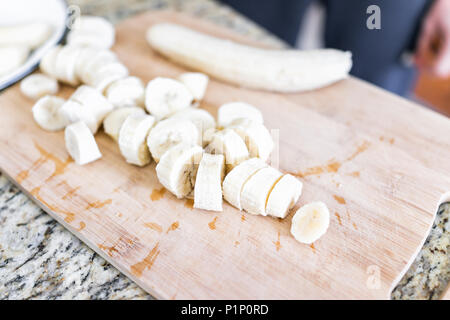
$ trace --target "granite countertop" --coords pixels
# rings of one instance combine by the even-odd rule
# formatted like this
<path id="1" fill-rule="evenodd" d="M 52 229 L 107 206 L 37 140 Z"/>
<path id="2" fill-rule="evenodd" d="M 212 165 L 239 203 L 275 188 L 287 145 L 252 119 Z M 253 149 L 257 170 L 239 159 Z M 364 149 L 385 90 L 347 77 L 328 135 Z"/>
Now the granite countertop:
<path id="1" fill-rule="evenodd" d="M 33 202 L 2 175 L 0 175 L 0 299 L 153 299 L 149 295 L 94 252 L 38 207 Z M 264 30 L 227 7 L 208 0 L 130 0 L 126 1 L 110 0 L 70 0 L 69 3 L 80 6 L 82 14 L 102 15 L 115 23 L 129 16 L 145 10 L 171 9 L 192 14 L 230 28 L 247 36 L 267 42 L 281 45 L 283 44 Z M 437 299 L 446 287 L 450 276 L 450 221 L 450 202 L 440 207 L 432 230 L 423 248 L 410 269 L 393 292 L 392 299 Z"/>

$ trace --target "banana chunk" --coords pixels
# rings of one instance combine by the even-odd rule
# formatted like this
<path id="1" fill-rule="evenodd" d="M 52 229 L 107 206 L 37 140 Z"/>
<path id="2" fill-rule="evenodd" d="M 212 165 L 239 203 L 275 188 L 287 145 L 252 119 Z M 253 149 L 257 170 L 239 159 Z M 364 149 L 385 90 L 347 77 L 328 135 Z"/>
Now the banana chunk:
<path id="1" fill-rule="evenodd" d="M 271 192 L 267 201 L 266 212 L 268 215 L 280 218 L 285 218 L 290 210 L 295 204 L 298 200 L 301 194 L 302 190 L 302 183 L 298 179 L 293 176 L 289 174 L 285 174 L 276 184 Z"/>
<path id="2" fill-rule="evenodd" d="M 78 78 L 84 83 L 92 86 L 94 82 L 94 77 L 98 72 L 100 68 L 106 65 L 113 63 L 118 62 L 116 54 L 109 50 L 105 49 L 101 49 L 89 47 L 82 47 L 76 63 L 75 72 Z"/>
<path id="3" fill-rule="evenodd" d="M 275 185 L 280 179 L 282 176 L 281 172 L 271 167 L 266 167 L 259 170 L 247 180 L 243 187 L 241 195 L 241 204 L 243 209 L 249 213 L 256 215 L 260 215 L 267 216 L 266 208 L 266 204 L 270 194 Z"/>
<path id="4" fill-rule="evenodd" d="M 141 80 L 136 77 L 132 76 L 117 80 L 111 83 L 106 90 L 106 96 L 108 100 L 112 103 L 115 108 L 118 108 L 130 106 L 135 106 L 144 107 L 145 93 L 145 88 Z"/>
<path id="5" fill-rule="evenodd" d="M 194 208 L 195 208 L 213 211 L 222 211 L 222 182 L 224 174 L 224 155 L 213 155 L 204 153 L 199 165 L 195 183 L 194 194 Z"/>
<path id="6" fill-rule="evenodd" d="M 64 129 L 70 122 L 61 112 L 61 108 L 65 101 L 64 99 L 58 97 L 52 96 L 46 96 L 39 99 L 32 108 L 32 112 L 34 119 L 40 127 L 46 130 L 51 131 L 55 131 Z"/>
<path id="7" fill-rule="evenodd" d="M 312 202 L 299 208 L 292 219 L 291 229 L 290 230 L 295 239 L 301 243 L 310 244 L 317 240 L 326 233 L 329 225 L 330 217 L 329 211 L 326 205 L 322 202 Z"/>
<path id="8" fill-rule="evenodd" d="M 274 147 L 274 143 L 271 135 L 267 128 L 263 124 L 254 121 L 247 118 L 240 118 L 233 121 L 229 127 L 231 129 L 235 131 L 245 142 L 249 152 L 250 157 L 256 157 L 260 158 L 264 161 L 267 161 Z"/>
<path id="9" fill-rule="evenodd" d="M 179 76 L 178 79 L 181 82 L 187 87 L 192 94 L 195 100 L 198 101 L 202 100 L 205 94 L 209 81 L 209 77 L 205 74 L 197 72 L 187 72 L 189 73 L 184 73 Z"/>
<path id="10" fill-rule="evenodd" d="M 89 163 L 98 159 L 102 156 L 98 148 L 97 144 L 93 135 L 90 130 L 85 123 L 80 121 L 72 124 L 68 125 L 65 130 L 65 142 L 67 151 L 77 164 L 82 165 Z"/>
<path id="11" fill-rule="evenodd" d="M 157 77 L 149 82 L 146 88 L 145 106 L 148 112 L 153 115 L 159 120 L 163 119 L 182 109 L 189 107 L 194 99 L 191 93 L 185 85 L 178 81 L 170 78 Z"/>
<path id="12" fill-rule="evenodd" d="M 218 127 L 226 127 L 230 125 L 233 121 L 237 119 L 244 118 L 252 120 L 258 123 L 263 124 L 263 116 L 261 112 L 255 107 L 247 103 L 243 102 L 230 102 L 232 103 L 227 103 L 221 106 L 218 110 Z"/>
<path id="13" fill-rule="evenodd" d="M 252 158 L 243 162 L 238 165 L 227 174 L 223 182 L 223 193 L 225 200 L 238 209 L 242 211 L 241 200 L 241 195 L 243 187 L 250 177 L 251 177 L 259 170 L 268 166 L 265 162 L 258 158 Z"/>
<path id="14" fill-rule="evenodd" d="M 194 123 L 197 128 L 200 135 L 199 136 L 200 140 L 203 140 L 202 137 L 205 131 L 215 127 L 216 126 L 214 117 L 206 110 L 189 107 L 177 112 L 169 118 L 184 119 L 189 120 Z M 199 144 L 202 144 L 202 141 L 199 141 Z"/>
<path id="15" fill-rule="evenodd" d="M 4 26 L 0 27 L 0 46 L 4 46 L 15 45 L 28 47 L 34 49 L 42 45 L 45 41 L 49 39 L 53 30 L 52 26 L 46 23 L 37 22 L 35 23 L 31 23 L 19 25 L 8 26 Z"/>
<path id="16" fill-rule="evenodd" d="M 217 154 L 223 154 L 225 157 L 226 171 L 228 172 L 236 166 L 249 158 L 249 154 L 245 143 L 239 135 L 230 129 L 224 129 L 226 130 L 219 131 L 214 134 L 212 140 L 205 149 L 206 153 Z"/>
<path id="17" fill-rule="evenodd" d="M 91 81 L 92 86 L 96 88 L 100 92 L 104 92 L 106 88 L 114 82 L 126 78 L 129 74 L 128 69 L 122 63 L 118 62 L 112 62 L 112 63 L 104 65 L 98 69 L 94 68 L 93 70 L 92 83 Z"/>
<path id="18" fill-rule="evenodd" d="M 20 86 L 21 92 L 26 96 L 30 98 L 35 100 L 47 95 L 52 95 L 57 93 L 59 88 L 57 80 L 42 74 L 32 74 L 21 81 Z"/>
<path id="19" fill-rule="evenodd" d="M 198 144 L 199 138 L 199 133 L 197 128 L 191 121 L 184 119 L 178 119 L 168 118 L 170 119 L 163 120 L 157 123 L 148 136 L 147 140 L 147 144 L 154 160 L 158 163 L 163 154 L 172 147 L 180 143 L 191 145 L 195 145 Z"/>
<path id="20" fill-rule="evenodd" d="M 76 86 L 80 83 L 80 79 L 76 76 L 76 63 L 81 50 L 79 47 L 73 46 L 62 46 L 56 55 L 56 59 L 54 63 L 54 74 L 57 79 L 72 86 Z"/>
<path id="21" fill-rule="evenodd" d="M 29 47 L 21 46 L 7 46 L 3 47 L 0 47 L 0 76 L 5 75 L 15 70 L 25 63 L 29 55 L 30 51 Z"/>
<path id="22" fill-rule="evenodd" d="M 204 152 L 200 146 L 194 146 L 181 143 L 171 148 L 165 153 L 164 153 L 156 167 L 157 176 L 161 184 L 178 198 L 182 198 L 192 193 L 194 189 L 198 167 Z"/>
<path id="23" fill-rule="evenodd" d="M 97 132 L 100 124 L 93 113 L 91 109 L 87 106 L 76 101 L 68 99 L 61 107 L 60 110 L 60 114 L 71 123 L 73 123 L 81 121 L 85 123 L 94 135 Z"/>
<path id="24" fill-rule="evenodd" d="M 50 77 L 57 78 L 56 69 L 56 59 L 59 53 L 62 48 L 63 47 L 59 45 L 57 46 L 51 47 L 44 55 L 41 60 L 39 66 L 40 69 L 42 73 L 49 75 Z"/>
<path id="25" fill-rule="evenodd" d="M 118 141 L 120 150 L 127 162 L 139 166 L 145 166 L 151 162 L 151 156 L 146 141 L 147 136 L 155 122 L 155 117 L 145 114 L 130 114 L 125 120 L 120 128 Z"/>
<path id="26" fill-rule="evenodd" d="M 89 86 L 82 85 L 73 93 L 70 99 L 79 103 L 91 110 L 92 113 L 98 122 L 101 123 L 108 113 L 112 111 L 113 107 L 111 103 L 97 90 Z"/>
<path id="27" fill-rule="evenodd" d="M 120 129 L 123 123 L 128 116 L 132 114 L 137 114 L 144 115 L 145 111 L 139 107 L 125 107 L 114 110 L 107 115 L 103 122 L 103 127 L 106 134 L 107 134 L 116 141 L 118 140 Z"/>
<path id="28" fill-rule="evenodd" d="M 93 47 L 100 48 L 110 48 L 114 44 L 115 38 L 115 33 L 114 26 L 104 18 L 95 16 L 83 16 L 76 20 L 71 30 L 67 36 L 67 43 L 72 45 Z"/>

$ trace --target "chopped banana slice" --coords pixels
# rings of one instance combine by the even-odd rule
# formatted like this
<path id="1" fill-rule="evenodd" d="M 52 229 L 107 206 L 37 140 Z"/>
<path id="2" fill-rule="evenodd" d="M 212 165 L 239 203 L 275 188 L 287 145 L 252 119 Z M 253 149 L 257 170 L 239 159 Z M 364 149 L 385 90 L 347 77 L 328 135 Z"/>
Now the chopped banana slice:
<path id="1" fill-rule="evenodd" d="M 178 198 L 183 198 L 190 194 L 194 189 L 198 167 L 204 152 L 200 146 L 194 146 L 181 143 L 175 146 L 174 146 L 164 153 L 156 167 L 157 176 L 161 184 Z"/>
<path id="2" fill-rule="evenodd" d="M 194 123 L 198 130 L 199 134 L 199 144 L 202 145 L 202 139 L 204 132 L 212 128 L 215 128 L 215 120 L 213 116 L 205 110 L 190 107 L 179 111 L 170 117 L 171 118 L 184 119 L 189 120 Z"/>
<path id="3" fill-rule="evenodd" d="M 64 129 L 70 123 L 68 119 L 61 113 L 61 108 L 65 101 L 64 99 L 58 97 L 52 96 L 46 96 L 39 99 L 35 104 L 32 109 L 33 116 L 38 125 L 42 128 L 49 131 L 55 131 Z"/>
<path id="4" fill-rule="evenodd" d="M 226 127 L 230 125 L 233 121 L 237 119 L 244 118 L 252 120 L 258 123 L 263 124 L 263 117 L 261 112 L 255 107 L 247 103 L 243 102 L 230 102 L 232 103 L 227 103 L 221 106 L 218 110 L 218 127 Z"/>
<path id="5" fill-rule="evenodd" d="M 67 126 L 65 130 L 65 138 L 66 148 L 68 152 L 77 164 L 82 165 L 89 163 L 98 159 L 102 156 L 99 150 L 93 135 L 85 123 L 80 121 Z"/>
<path id="6" fill-rule="evenodd" d="M 51 48 L 45 53 L 40 62 L 39 69 L 45 74 L 49 75 L 50 77 L 57 78 L 56 67 L 56 59 L 59 53 L 62 48 L 63 47 L 59 45 Z"/>
<path id="7" fill-rule="evenodd" d="M 155 122 L 155 117 L 145 114 L 131 114 L 124 121 L 119 132 L 119 147 L 122 154 L 128 163 L 134 164 L 140 166 L 145 166 L 151 162 L 151 156 L 146 141 L 147 136 Z"/>
<path id="8" fill-rule="evenodd" d="M 128 116 L 132 114 L 137 114 L 144 115 L 145 111 L 139 107 L 123 107 L 125 108 L 120 108 L 113 111 L 109 113 L 106 117 L 103 122 L 103 126 L 105 133 L 112 137 L 115 141 L 119 141 L 118 140 L 120 129 L 123 123 Z"/>
<path id="9" fill-rule="evenodd" d="M 101 123 L 107 114 L 113 110 L 113 106 L 99 91 L 89 86 L 82 85 L 74 92 L 70 98 L 72 100 L 78 102 L 90 110 L 95 117 L 97 121 Z"/>
<path id="10" fill-rule="evenodd" d="M 92 111 L 89 107 L 78 102 L 73 100 L 69 99 L 61 106 L 60 110 L 60 114 L 71 123 L 74 123 L 80 121 L 84 122 L 89 128 L 94 135 L 97 132 L 101 122 L 99 122 Z"/>
<path id="11" fill-rule="evenodd" d="M 224 197 L 229 203 L 237 208 L 237 209 L 242 210 L 241 201 L 241 194 L 243 187 L 250 177 L 254 175 L 257 171 L 263 168 L 267 167 L 267 164 L 259 158 L 252 158 L 243 162 L 238 165 L 232 170 L 227 174 L 223 182 L 223 191 Z"/>
<path id="12" fill-rule="evenodd" d="M 200 162 L 196 178 L 194 192 L 194 208 L 215 211 L 222 211 L 222 182 L 224 174 L 224 155 L 213 155 L 204 153 Z"/>
<path id="13" fill-rule="evenodd" d="M 32 74 L 21 81 L 20 86 L 21 92 L 26 96 L 32 99 L 38 99 L 44 96 L 48 95 L 52 95 L 57 93 L 59 88 L 57 80 L 42 74 Z"/>
<path id="14" fill-rule="evenodd" d="M 144 107 L 145 93 L 145 89 L 143 84 L 141 80 L 136 77 L 131 76 L 121 79 L 117 80 L 111 83 L 106 90 L 106 96 L 108 100 L 112 103 L 115 108 L 118 108 L 130 106 L 135 106 Z"/>
<path id="15" fill-rule="evenodd" d="M 285 174 L 276 184 L 270 194 L 267 202 L 266 209 L 266 213 L 269 215 L 280 218 L 285 218 L 290 210 L 295 204 L 298 200 L 301 194 L 302 190 L 302 183 L 298 179 L 293 176 L 289 174 Z"/>
<path id="16" fill-rule="evenodd" d="M 179 76 L 178 79 L 181 82 L 187 87 L 192 94 L 195 100 L 198 101 L 202 100 L 205 94 L 209 81 L 209 77 L 205 74 L 197 72 L 187 72 L 189 73 L 184 73 Z"/>
<path id="17" fill-rule="evenodd" d="M 80 47 L 72 46 L 63 46 L 58 52 L 54 63 L 55 68 L 54 70 L 56 78 L 61 81 L 70 85 L 74 86 L 79 85 L 80 81 L 76 74 L 76 62 L 81 51 Z"/>
<path id="18" fill-rule="evenodd" d="M 326 233 L 329 225 L 330 216 L 327 206 L 322 202 L 312 202 L 299 208 L 292 219 L 291 229 L 291 233 L 297 241 L 307 244 L 310 244 L 317 240 Z"/>
<path id="19" fill-rule="evenodd" d="M 103 48 L 109 49 L 114 44 L 115 38 L 115 33 L 114 26 L 104 18 L 95 16 L 83 16 L 78 19 L 75 22 L 67 36 L 67 43 L 73 45 Z"/>

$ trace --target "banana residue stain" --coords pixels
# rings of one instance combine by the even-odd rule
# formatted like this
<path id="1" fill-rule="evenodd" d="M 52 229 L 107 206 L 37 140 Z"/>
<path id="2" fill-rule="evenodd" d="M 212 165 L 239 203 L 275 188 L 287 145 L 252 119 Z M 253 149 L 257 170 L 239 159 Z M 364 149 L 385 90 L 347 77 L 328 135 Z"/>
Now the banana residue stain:
<path id="1" fill-rule="evenodd" d="M 313 251 L 313 253 L 316 253 L 316 249 L 313 243 L 312 244 L 311 242 L 310 247 Z"/>
<path id="2" fill-rule="evenodd" d="M 236 247 L 241 243 L 239 241 L 235 241 L 234 244 L 235 248 Z"/>
<path id="3" fill-rule="evenodd" d="M 76 230 L 79 231 L 83 230 L 86 226 L 85 222 L 81 221 L 79 224 L 79 228 Z"/>
<path id="4" fill-rule="evenodd" d="M 147 222 L 149 223 L 144 223 L 144 227 L 145 226 L 160 233 L 162 232 L 162 228 L 159 224 L 151 222 Z"/>
<path id="5" fill-rule="evenodd" d="M 340 204 L 346 204 L 346 200 L 342 197 L 335 195 L 333 195 L 334 199 Z"/>
<path id="6" fill-rule="evenodd" d="M 160 252 L 160 250 L 158 250 L 159 242 L 154 246 L 154 247 L 144 259 L 144 260 L 135 264 L 130 267 L 130 270 L 132 274 L 138 277 L 140 277 L 145 269 L 146 269 L 150 270 Z"/>
<path id="7" fill-rule="evenodd" d="M 368 141 L 364 141 L 361 145 L 358 146 L 356 151 L 349 157 L 348 156 L 347 161 L 351 161 L 352 160 L 361 153 L 363 152 L 369 147 L 370 143 Z"/>
<path id="8" fill-rule="evenodd" d="M 356 171 L 349 173 L 349 175 L 355 177 L 359 177 L 360 176 L 360 172 L 359 171 Z"/>
<path id="9" fill-rule="evenodd" d="M 333 173 L 337 173 L 341 166 L 341 163 L 333 159 L 332 159 L 328 161 L 328 163 L 323 166 L 317 166 L 309 168 L 308 168 L 302 172 L 303 171 L 299 171 L 296 173 L 293 175 L 303 178 L 307 176 L 315 175 L 319 175 L 324 173 L 326 172 Z"/>
<path id="10" fill-rule="evenodd" d="M 194 205 L 194 200 L 192 199 L 186 199 L 184 206 L 184 207 L 188 208 L 192 210 Z"/>
<path id="11" fill-rule="evenodd" d="M 341 217 L 338 212 L 335 212 L 335 216 L 337 217 L 339 225 L 342 225 L 342 222 Z"/>
<path id="12" fill-rule="evenodd" d="M 395 140 L 394 138 L 391 138 L 389 141 L 390 144 L 394 144 Z"/>
<path id="13" fill-rule="evenodd" d="M 324 171 L 324 169 L 323 168 L 319 166 L 320 167 L 315 167 L 309 168 L 303 171 L 299 171 L 296 173 L 293 174 L 298 177 L 303 178 L 307 176 L 314 175 L 319 175 L 323 173 Z"/>
<path id="14" fill-rule="evenodd" d="M 19 184 L 28 177 L 29 173 L 29 170 L 24 170 L 20 172 L 19 173 L 16 177 L 16 180 Z"/>
<path id="15" fill-rule="evenodd" d="M 100 244 L 98 244 L 98 247 L 104 251 L 107 251 L 107 253 L 111 258 L 113 255 L 113 253 L 119 253 L 119 251 L 114 247 L 116 246 L 107 246 Z"/>
<path id="16" fill-rule="evenodd" d="M 216 225 L 215 224 L 217 220 L 218 217 L 216 215 L 212 221 L 208 223 L 208 225 L 211 230 L 215 230 L 216 229 Z"/>
<path id="17" fill-rule="evenodd" d="M 357 226 L 354 222 L 352 223 L 355 230 L 358 230 Z"/>
<path id="18" fill-rule="evenodd" d="M 73 188 L 68 191 L 62 198 L 64 200 L 68 198 L 71 198 L 76 192 L 80 187 L 80 186 Z"/>
<path id="19" fill-rule="evenodd" d="M 160 200 L 164 195 L 166 191 L 167 190 L 163 187 L 160 189 L 153 189 L 151 194 L 150 197 L 151 200 L 154 201 Z"/>
<path id="20" fill-rule="evenodd" d="M 87 210 L 91 208 L 97 208 L 95 209 L 101 208 L 112 203 L 112 199 L 108 199 L 104 201 L 102 201 L 98 200 L 88 204 L 85 208 Z"/>
<path id="21" fill-rule="evenodd" d="M 332 172 L 334 173 L 338 172 L 338 171 L 341 166 L 340 162 L 334 161 L 326 165 L 326 168 L 328 172 Z"/>
<path id="22" fill-rule="evenodd" d="M 124 215 L 120 212 L 118 212 L 117 215 L 118 217 L 122 217 Z"/>
<path id="23" fill-rule="evenodd" d="M 277 235 L 277 241 L 272 242 L 274 243 L 276 247 L 276 251 L 279 251 L 282 246 L 281 247 L 280 236 L 280 232 L 278 232 Z"/>
<path id="24" fill-rule="evenodd" d="M 74 213 L 63 210 L 55 206 L 50 204 L 43 199 L 39 194 L 40 188 L 42 187 L 36 187 L 29 192 L 33 196 L 48 208 L 52 211 L 60 213 L 66 216 L 64 220 L 68 223 L 72 223 L 75 218 L 75 214 Z"/>
<path id="25" fill-rule="evenodd" d="M 179 226 L 179 222 L 178 221 L 174 221 L 176 222 L 173 222 L 169 228 L 167 229 L 166 233 L 170 233 L 168 232 L 172 231 L 176 230 Z"/>
<path id="26" fill-rule="evenodd" d="M 242 222 L 246 221 L 246 218 L 244 214 L 241 215 L 241 220 Z"/>

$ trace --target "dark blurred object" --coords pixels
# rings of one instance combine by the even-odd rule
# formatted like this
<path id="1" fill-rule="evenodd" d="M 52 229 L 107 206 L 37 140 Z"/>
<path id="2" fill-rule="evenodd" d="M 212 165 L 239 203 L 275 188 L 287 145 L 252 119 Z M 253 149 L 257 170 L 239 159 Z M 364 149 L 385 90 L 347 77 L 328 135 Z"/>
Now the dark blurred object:
<path id="1" fill-rule="evenodd" d="M 416 77 L 416 72 L 413 67 L 402 62 L 402 56 L 414 50 L 421 21 L 433 1 L 430 0 L 319 0 L 325 5 L 326 11 L 325 34 L 325 47 L 352 51 L 354 62 L 351 74 L 391 91 L 401 95 L 406 95 L 410 93 Z M 311 3 L 317 0 L 221 0 L 250 18 L 293 46 L 295 44 L 302 19 L 306 10 Z M 367 29 L 366 22 L 370 15 L 366 13 L 367 8 L 372 5 L 380 6 L 381 16 L 381 29 Z"/>

